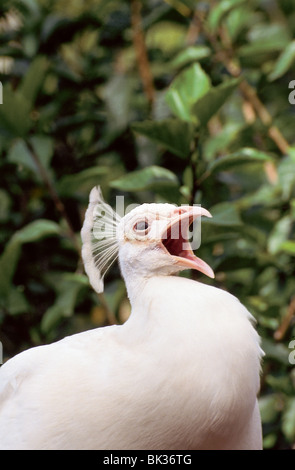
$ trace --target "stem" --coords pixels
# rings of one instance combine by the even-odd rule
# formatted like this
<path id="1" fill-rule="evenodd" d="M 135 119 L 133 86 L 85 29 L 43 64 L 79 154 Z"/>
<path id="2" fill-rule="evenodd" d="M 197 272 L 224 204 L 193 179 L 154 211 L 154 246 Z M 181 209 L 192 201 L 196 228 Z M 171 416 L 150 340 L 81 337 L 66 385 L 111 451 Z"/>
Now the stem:
<path id="1" fill-rule="evenodd" d="M 192 187 L 189 200 L 190 204 L 193 205 L 194 203 L 196 194 L 199 188 L 199 184 L 197 176 L 197 162 L 200 162 L 202 158 L 202 148 L 200 143 L 200 139 L 201 137 L 199 133 L 196 133 L 192 142 L 191 145 L 189 160 L 189 163 L 192 174 Z M 197 157 L 196 159 L 196 155 L 197 153 Z"/>
<path id="2" fill-rule="evenodd" d="M 256 111 L 263 124 L 268 128 L 268 132 L 269 136 L 277 146 L 283 154 L 287 154 L 290 146 L 285 138 L 277 127 L 273 125 L 273 121 L 272 117 L 266 108 L 257 95 L 256 91 L 245 79 L 240 83 L 239 87 L 241 91 L 244 96 Z"/>
<path id="3" fill-rule="evenodd" d="M 76 235 L 66 211 L 65 207 L 58 194 L 51 179 L 46 170 L 42 164 L 31 143 L 28 139 L 26 143 L 29 150 L 31 154 L 33 160 L 38 169 L 40 175 L 46 187 L 57 210 L 63 219 L 66 223 L 67 227 L 68 236 L 71 240 L 79 256 L 78 271 L 80 271 L 80 266 L 82 269 L 81 247 L 77 240 Z M 97 295 L 100 302 L 104 308 L 106 312 L 106 314 L 109 324 L 115 324 L 116 322 L 115 316 L 109 307 L 106 301 L 105 297 L 103 293 Z"/>
<path id="4" fill-rule="evenodd" d="M 196 10 L 193 20 L 203 32 L 207 38 L 215 52 L 215 57 L 217 61 L 223 63 L 232 77 L 236 78 L 242 76 L 242 70 L 237 60 L 233 60 L 234 54 L 234 50 L 232 46 L 230 37 L 226 28 L 223 25 L 219 30 L 220 42 L 216 35 L 211 33 L 206 27 L 204 19 Z M 268 129 L 268 135 L 276 145 L 283 155 L 284 154 L 288 153 L 290 147 L 287 141 L 281 132 L 273 123 L 273 118 L 259 98 L 255 89 L 244 79 L 239 85 L 242 94 L 248 105 L 252 109 L 254 117 L 256 112 L 262 122 Z"/>
<path id="5" fill-rule="evenodd" d="M 198 179 L 197 181 L 196 173 L 197 171 L 196 162 L 195 162 L 192 157 L 190 163 L 192 172 L 193 180 L 193 184 L 190 199 L 190 205 L 193 205 L 195 200 L 195 196 L 199 188 Z"/>
<path id="6" fill-rule="evenodd" d="M 289 305 L 287 314 L 286 315 L 283 319 L 280 326 L 278 328 L 275 332 L 274 335 L 274 339 L 278 341 L 281 341 L 284 337 L 286 333 L 288 328 L 295 317 L 295 295 L 291 300 Z"/>
<path id="7" fill-rule="evenodd" d="M 103 293 L 99 293 L 98 295 L 97 293 L 100 302 L 105 311 L 108 324 L 111 325 L 117 324 L 117 322 L 116 318 L 114 314 L 110 309 L 108 305 L 104 294 Z"/>
<path id="8" fill-rule="evenodd" d="M 152 108 L 155 98 L 155 93 L 152 74 L 148 57 L 142 25 L 141 11 L 142 5 L 140 0 L 131 0 L 131 22 L 133 33 L 133 42 L 136 54 L 137 61 L 139 72 L 143 86 L 145 95 L 146 95 L 150 108 Z"/>
<path id="9" fill-rule="evenodd" d="M 38 169 L 40 175 L 52 199 L 57 210 L 65 221 L 67 226 L 69 238 L 72 240 L 74 246 L 78 253 L 80 253 L 81 248 L 77 241 L 75 233 L 72 227 L 71 222 L 66 212 L 65 207 L 58 194 L 46 170 L 42 164 L 33 147 L 30 141 L 27 139 L 26 144 L 29 150 L 33 160 Z"/>

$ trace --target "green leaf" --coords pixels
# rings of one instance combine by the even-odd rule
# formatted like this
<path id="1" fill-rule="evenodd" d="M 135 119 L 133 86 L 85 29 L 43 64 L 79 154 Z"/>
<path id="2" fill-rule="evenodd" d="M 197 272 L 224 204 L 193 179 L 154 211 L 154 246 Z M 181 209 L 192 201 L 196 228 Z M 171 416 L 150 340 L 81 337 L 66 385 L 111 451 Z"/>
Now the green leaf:
<path id="1" fill-rule="evenodd" d="M 7 132 L 13 136 L 22 137 L 26 136 L 32 124 L 30 114 L 33 108 L 39 90 L 44 80 L 44 77 L 48 66 L 48 62 L 46 58 L 40 56 L 35 59 L 29 68 L 17 90 L 13 90 L 10 84 L 7 84 L 3 89 L 3 103 L 0 107 L 0 124 Z"/>
<path id="2" fill-rule="evenodd" d="M 212 32 L 215 32 L 220 23 L 226 14 L 246 1 L 247 0 L 223 0 L 219 2 L 212 8 L 210 8 L 210 10 L 207 21 L 209 27 Z"/>
<path id="3" fill-rule="evenodd" d="M 234 203 L 222 202 L 210 208 L 210 212 L 213 218 L 204 218 L 203 223 L 212 225 L 227 226 L 239 226 L 243 224 L 242 219 L 241 221 L 240 215 Z"/>
<path id="4" fill-rule="evenodd" d="M 26 144 L 23 139 L 16 139 L 11 146 L 7 157 L 8 161 L 17 165 L 21 168 L 23 167 L 35 174 L 38 174 L 38 169 Z"/>
<path id="5" fill-rule="evenodd" d="M 20 230 L 16 232 L 7 244 L 0 258 L 0 297 L 6 298 L 10 291 L 12 280 L 21 251 L 21 245 L 25 243 L 35 242 L 45 237 L 60 234 L 60 227 L 55 222 L 44 219 L 40 219 L 29 224 Z"/>
<path id="6" fill-rule="evenodd" d="M 277 61 L 274 66 L 273 70 L 269 76 L 268 79 L 271 81 L 273 81 L 285 74 L 289 69 L 295 60 L 295 39 L 288 44 L 288 45 L 283 51 L 280 55 Z"/>
<path id="7" fill-rule="evenodd" d="M 281 200 L 279 188 L 277 186 L 267 183 L 263 185 L 257 190 L 252 193 L 248 193 L 244 196 L 243 196 L 238 200 L 237 205 L 242 209 L 246 209 L 252 207 L 256 205 L 262 205 L 266 208 L 267 207 L 271 207 L 280 203 Z"/>
<path id="8" fill-rule="evenodd" d="M 7 158 L 8 158 L 8 161 L 17 165 L 19 169 L 25 168 L 34 174 L 34 175 L 37 180 L 41 180 L 41 177 L 39 169 L 36 164 L 25 140 L 23 139 L 16 139 L 12 144 L 9 150 Z M 53 144 L 53 140 L 49 137 L 41 135 L 35 135 L 30 138 L 31 144 L 37 156 L 43 167 L 48 172 L 50 172 L 50 162 L 53 155 L 54 149 Z"/>
<path id="9" fill-rule="evenodd" d="M 248 44 L 240 48 L 239 53 L 240 58 L 243 59 L 247 59 L 247 57 L 250 61 L 252 58 L 252 61 L 255 56 L 263 56 L 267 54 L 270 54 L 276 51 L 280 51 L 285 47 L 281 44 L 277 42 L 273 42 L 269 41 L 270 42 L 259 42 L 251 44 Z"/>
<path id="10" fill-rule="evenodd" d="M 278 221 L 275 225 L 269 236 L 268 241 L 268 251 L 272 254 L 278 253 L 281 249 L 281 245 L 286 242 L 289 237 L 292 228 L 293 222 L 292 218 L 289 216 L 285 216 Z"/>
<path id="11" fill-rule="evenodd" d="M 28 312 L 30 310 L 30 306 L 24 294 L 24 293 L 20 287 L 12 287 L 9 291 L 9 293 L 7 301 L 7 311 L 8 311 L 10 315 L 18 315 L 22 313 Z"/>
<path id="12" fill-rule="evenodd" d="M 289 254 L 293 256 L 295 256 L 295 241 L 288 240 L 284 242 L 280 245 L 280 251 L 282 251 Z"/>
<path id="13" fill-rule="evenodd" d="M 56 37 L 61 35 L 61 30 L 65 36 L 67 32 L 66 36 L 67 40 L 71 40 L 73 35 L 77 32 L 78 27 L 75 28 L 75 21 L 62 16 L 57 14 L 52 13 L 45 16 L 44 21 L 42 25 L 41 39 L 44 44 L 49 43 L 52 38 Z M 69 29 L 71 29 L 71 33 L 69 33 Z"/>
<path id="14" fill-rule="evenodd" d="M 241 123 L 230 122 L 225 123 L 220 132 L 215 135 L 211 135 L 204 144 L 204 150 L 203 152 L 204 156 L 208 162 L 212 162 L 215 156 L 220 154 L 226 149 L 230 148 L 232 143 L 234 144 L 240 140 L 240 134 L 244 131 L 246 126 Z"/>
<path id="15" fill-rule="evenodd" d="M 111 187 L 124 191 L 131 191 L 154 190 L 170 187 L 178 187 L 178 182 L 177 178 L 173 172 L 164 168 L 157 166 L 151 166 L 146 168 L 132 172 L 112 181 L 110 184 Z"/>
<path id="16" fill-rule="evenodd" d="M 176 119 L 167 119 L 162 121 L 152 121 L 136 122 L 132 124 L 132 128 L 134 131 L 147 137 L 161 145 L 176 155 L 182 158 L 189 157 L 191 144 L 194 136 L 194 126 L 190 123 Z"/>
<path id="17" fill-rule="evenodd" d="M 289 442 L 293 443 L 295 439 L 295 397 L 290 397 L 287 401 L 286 406 L 283 412 L 282 419 L 282 430 L 285 436 Z"/>
<path id="18" fill-rule="evenodd" d="M 239 57 L 244 58 L 249 57 L 253 61 L 254 56 L 269 53 L 273 54 L 273 52 L 283 50 L 287 47 L 291 40 L 291 36 L 288 29 L 282 23 L 276 22 L 278 23 L 272 22 L 269 25 L 261 21 L 254 25 L 248 34 L 249 43 L 241 47 L 239 51 Z"/>
<path id="19" fill-rule="evenodd" d="M 149 27 L 146 33 L 146 38 L 145 38 L 148 49 L 159 49 L 167 54 L 172 54 L 182 46 L 185 40 L 186 30 L 185 26 L 179 23 L 174 22 L 170 21 L 159 21 Z"/>
<path id="20" fill-rule="evenodd" d="M 182 72 L 175 78 L 166 94 L 166 100 L 171 110 L 177 117 L 186 121 L 192 121 L 192 116 L 191 111 L 192 105 L 206 93 L 207 93 L 211 86 L 211 81 L 199 64 L 193 64 L 192 66 Z"/>
<path id="21" fill-rule="evenodd" d="M 21 94 L 17 91 L 12 90 L 10 82 L 3 87 L 3 104 L 0 105 L 0 130 L 2 126 L 2 129 L 11 137 L 24 137 L 28 132 L 31 126 L 31 120 L 30 115 L 31 109 L 31 105 L 25 96 Z"/>
<path id="22" fill-rule="evenodd" d="M 47 170 L 49 170 L 51 158 L 52 158 L 54 151 L 54 143 L 53 139 L 47 136 L 43 135 L 37 135 L 39 134 L 32 136 L 31 141 L 32 145 L 43 167 Z"/>
<path id="23" fill-rule="evenodd" d="M 32 63 L 29 68 L 24 77 L 18 91 L 28 102 L 31 109 L 32 109 L 35 103 L 39 90 L 44 82 L 44 78 L 48 68 L 49 63 L 46 57 L 42 56 L 38 56 Z"/>
<path id="24" fill-rule="evenodd" d="M 250 24 L 253 17 L 253 11 L 251 6 L 244 3 L 236 8 L 231 10 L 228 14 L 225 20 L 226 22 L 226 27 L 231 38 L 233 42 L 234 42 L 240 32 Z"/>
<path id="25" fill-rule="evenodd" d="M 62 319 L 67 318 L 73 315 L 78 295 L 83 287 L 88 284 L 88 278 L 84 275 L 78 275 L 78 277 L 71 273 L 64 273 L 60 276 L 56 275 L 56 282 L 54 285 L 58 293 L 54 303 L 45 313 L 42 318 L 41 325 L 41 330 L 44 334 L 48 334 Z"/>
<path id="26" fill-rule="evenodd" d="M 267 384 L 275 391 L 282 392 L 288 395 L 293 393 L 293 386 L 291 381 L 289 375 L 281 374 L 277 375 L 273 375 L 270 373 L 268 373 L 265 379 Z M 275 329 L 277 329 L 278 325 L 277 325 Z"/>
<path id="27" fill-rule="evenodd" d="M 201 45 L 196 45 L 198 46 L 192 46 L 188 47 L 183 51 L 178 54 L 170 63 L 171 67 L 175 68 L 179 68 L 189 64 L 189 63 L 201 60 L 202 59 L 211 55 L 211 51 L 209 47 Z"/>
<path id="28" fill-rule="evenodd" d="M 50 220 L 44 219 L 39 219 L 27 225 L 23 228 L 15 233 L 12 239 L 13 241 L 22 244 L 27 243 L 31 243 L 42 239 L 48 236 L 56 235 L 60 234 L 61 230 L 60 226 L 56 223 Z"/>
<path id="29" fill-rule="evenodd" d="M 104 87 L 103 92 L 104 100 L 106 104 L 107 114 L 110 129 L 115 133 L 120 131 L 126 127 L 129 121 L 130 105 L 130 99 L 132 91 L 132 81 L 124 75 L 120 74 L 114 74 Z"/>
<path id="30" fill-rule="evenodd" d="M 288 360 L 290 351 L 289 352 L 288 348 L 281 343 L 276 343 L 272 340 L 267 338 L 262 338 L 262 342 L 261 346 L 264 352 L 265 352 L 266 358 L 272 358 L 285 365 L 289 364 Z"/>
<path id="31" fill-rule="evenodd" d="M 274 447 L 276 443 L 277 439 L 277 435 L 273 432 L 273 433 L 268 434 L 265 436 L 263 436 L 263 449 L 270 449 Z"/>
<path id="32" fill-rule="evenodd" d="M 262 423 L 267 424 L 267 423 L 271 423 L 275 421 L 278 415 L 279 411 L 279 395 L 274 393 L 268 395 L 260 397 L 258 402 L 261 416 Z"/>
<path id="33" fill-rule="evenodd" d="M 96 166 L 87 169 L 75 174 L 63 176 L 56 185 L 58 192 L 61 196 L 69 196 L 75 194 L 79 191 L 84 193 L 89 191 L 94 186 L 110 171 L 108 167 L 102 166 Z"/>
<path id="34" fill-rule="evenodd" d="M 278 167 L 279 184 L 280 184 L 282 191 L 282 196 L 284 200 L 289 200 L 292 192 L 295 185 L 295 170 L 294 172 L 295 164 L 295 156 L 291 152 L 291 154 L 282 159 L 279 164 Z"/>
<path id="35" fill-rule="evenodd" d="M 9 294 L 11 287 L 12 280 L 15 270 L 21 251 L 21 245 L 13 240 L 11 240 L 6 246 L 0 258 L 0 301 L 5 302 Z"/>
<path id="36" fill-rule="evenodd" d="M 7 222 L 8 218 L 9 220 L 11 204 L 11 199 L 6 190 L 0 189 L 0 222 L 2 223 Z"/>
<path id="37" fill-rule="evenodd" d="M 253 148 L 245 147 L 238 151 L 228 155 L 219 158 L 212 162 L 209 166 L 209 171 L 212 173 L 218 171 L 224 171 L 236 166 L 249 163 L 264 163 L 267 161 L 272 160 L 272 157 L 268 154 L 264 152 L 259 151 Z"/>
<path id="38" fill-rule="evenodd" d="M 210 89 L 207 93 L 202 95 L 192 107 L 192 112 L 197 118 L 201 125 L 205 126 L 211 118 L 222 106 L 237 87 L 241 80 L 239 79 L 230 79 L 218 86 Z"/>

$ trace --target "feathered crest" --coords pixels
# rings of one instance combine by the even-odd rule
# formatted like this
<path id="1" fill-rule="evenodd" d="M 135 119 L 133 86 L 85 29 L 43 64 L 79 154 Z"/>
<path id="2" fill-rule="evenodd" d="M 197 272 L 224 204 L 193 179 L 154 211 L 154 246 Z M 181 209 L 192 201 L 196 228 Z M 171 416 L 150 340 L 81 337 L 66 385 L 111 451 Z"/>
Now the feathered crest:
<path id="1" fill-rule="evenodd" d="M 95 291 L 99 293 L 103 292 L 104 286 L 103 278 L 109 268 L 118 256 L 118 250 L 117 227 L 121 219 L 119 215 L 103 200 L 102 194 L 99 186 L 93 188 L 90 194 L 88 207 L 86 212 L 83 226 L 81 231 L 82 245 L 82 256 L 86 272 L 89 278 L 91 284 Z"/>

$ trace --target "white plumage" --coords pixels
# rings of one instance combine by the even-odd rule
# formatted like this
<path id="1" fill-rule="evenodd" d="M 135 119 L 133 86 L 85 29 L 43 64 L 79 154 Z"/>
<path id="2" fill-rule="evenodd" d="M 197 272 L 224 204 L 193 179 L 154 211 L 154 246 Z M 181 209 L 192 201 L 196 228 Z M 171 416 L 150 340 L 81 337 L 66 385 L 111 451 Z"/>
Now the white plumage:
<path id="1" fill-rule="evenodd" d="M 120 450 L 127 449 L 170 450 L 211 449 L 261 449 L 262 444 L 260 419 L 257 402 L 261 354 L 258 336 L 252 324 L 254 319 L 235 297 L 225 291 L 194 281 L 173 275 L 182 269 L 195 268 L 212 277 L 213 273 L 210 267 L 193 254 L 182 231 L 177 240 L 172 237 L 173 230 L 181 225 L 187 229 L 192 220 L 202 215 L 211 216 L 205 209 L 187 206 L 181 209 L 169 204 L 143 204 L 121 219 L 115 216 L 111 223 L 112 210 L 103 202 L 98 188 L 93 188 L 82 234 L 84 263 L 91 282 L 97 290 L 102 290 L 105 268 L 118 256 L 132 308 L 131 316 L 124 325 L 101 328 L 74 335 L 50 345 L 33 348 L 18 355 L 3 365 L 0 371 L 0 449 L 103 449 Z M 106 241 L 100 234 L 105 229 Z"/>

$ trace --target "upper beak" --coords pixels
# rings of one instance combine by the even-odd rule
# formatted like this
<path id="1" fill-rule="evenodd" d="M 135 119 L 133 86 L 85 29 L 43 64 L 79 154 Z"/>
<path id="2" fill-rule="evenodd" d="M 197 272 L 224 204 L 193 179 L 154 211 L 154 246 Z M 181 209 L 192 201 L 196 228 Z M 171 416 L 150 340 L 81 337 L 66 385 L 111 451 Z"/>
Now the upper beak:
<path id="1" fill-rule="evenodd" d="M 197 217 L 203 216 L 212 217 L 209 211 L 199 206 L 182 206 L 181 208 L 177 208 L 172 216 L 171 221 L 162 235 L 161 243 L 168 253 L 175 259 L 176 263 L 185 268 L 195 269 L 212 278 L 215 277 L 213 270 L 207 263 L 194 255 L 191 245 L 188 239 L 188 235 L 189 227 Z"/>

